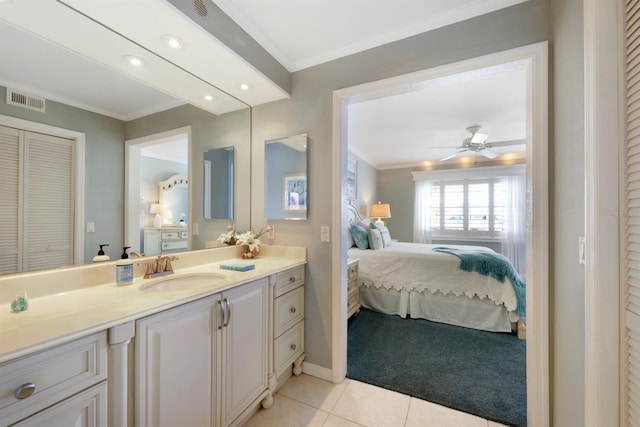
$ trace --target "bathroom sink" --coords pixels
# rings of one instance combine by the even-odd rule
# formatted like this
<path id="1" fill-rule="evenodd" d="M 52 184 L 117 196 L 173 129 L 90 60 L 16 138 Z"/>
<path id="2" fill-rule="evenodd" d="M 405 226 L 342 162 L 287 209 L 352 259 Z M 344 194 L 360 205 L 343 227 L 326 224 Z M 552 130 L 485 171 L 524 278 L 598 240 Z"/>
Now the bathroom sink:
<path id="1" fill-rule="evenodd" d="M 139 290 L 143 292 L 174 291 L 210 286 L 214 284 L 225 277 L 223 274 L 215 273 L 194 273 L 192 274 L 176 275 L 150 281 L 140 286 Z"/>

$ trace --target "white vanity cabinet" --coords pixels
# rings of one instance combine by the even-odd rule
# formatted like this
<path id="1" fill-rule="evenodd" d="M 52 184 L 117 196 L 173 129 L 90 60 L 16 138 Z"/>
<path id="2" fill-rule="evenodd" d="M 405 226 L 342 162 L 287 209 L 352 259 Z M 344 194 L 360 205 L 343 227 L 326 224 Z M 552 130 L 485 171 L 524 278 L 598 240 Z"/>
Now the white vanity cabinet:
<path id="1" fill-rule="evenodd" d="M 274 301 L 274 329 L 273 333 L 274 339 L 274 371 L 278 378 L 294 364 L 293 373 L 298 376 L 302 371 L 301 364 L 305 356 L 304 347 L 304 266 L 300 266 L 277 274 L 275 278 Z"/>
<path id="2" fill-rule="evenodd" d="M 92 335 L 0 364 L 0 425 L 33 426 L 82 426 L 107 427 L 107 403 L 106 390 L 107 368 L 107 355 L 106 332 L 101 332 Z"/>
<path id="3" fill-rule="evenodd" d="M 146 256 L 169 253 L 186 250 L 188 246 L 188 230 L 181 228 L 168 228 L 166 229 L 150 228 L 144 230 L 143 243 L 143 250 Z"/>
<path id="4" fill-rule="evenodd" d="M 261 279 L 233 289 L 144 318 L 136 322 L 135 355 L 135 426 L 229 426 L 243 412 L 267 393 L 269 372 L 268 343 L 269 307 L 267 279 Z"/>

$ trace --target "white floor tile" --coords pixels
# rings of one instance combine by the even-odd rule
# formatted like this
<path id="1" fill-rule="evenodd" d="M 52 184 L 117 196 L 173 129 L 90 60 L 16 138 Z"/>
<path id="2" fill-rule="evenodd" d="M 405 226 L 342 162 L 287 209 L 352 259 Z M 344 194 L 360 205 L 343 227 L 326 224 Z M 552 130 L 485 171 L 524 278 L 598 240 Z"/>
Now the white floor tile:
<path id="1" fill-rule="evenodd" d="M 303 374 L 299 376 L 292 376 L 278 391 L 278 393 L 313 407 L 329 412 L 333 409 L 337 401 L 344 391 L 349 381 L 347 378 L 342 384 L 336 384 L 308 375 Z"/>
<path id="2" fill-rule="evenodd" d="M 333 409 L 332 413 L 338 416 L 363 425 L 369 427 L 400 427 L 404 426 L 409 406 L 410 397 L 399 393 L 377 387 L 357 381 L 351 380 Z"/>
<path id="3" fill-rule="evenodd" d="M 274 403 L 272 407 L 268 409 L 260 409 L 248 422 L 244 424 L 244 427 L 321 427 L 328 417 L 328 413 L 280 395 L 276 394 L 274 397 Z"/>
<path id="4" fill-rule="evenodd" d="M 473 415 L 458 411 L 426 401 L 414 398 L 411 399 L 406 425 L 406 427 L 422 427 L 426 426 L 433 427 L 488 427 L 487 420 L 481 418 Z"/>
<path id="5" fill-rule="evenodd" d="M 488 421 L 488 427 L 508 427 L 507 425 L 501 424 L 494 421 Z"/>
<path id="6" fill-rule="evenodd" d="M 362 425 L 355 423 L 332 414 L 330 414 L 322 427 L 362 427 Z"/>

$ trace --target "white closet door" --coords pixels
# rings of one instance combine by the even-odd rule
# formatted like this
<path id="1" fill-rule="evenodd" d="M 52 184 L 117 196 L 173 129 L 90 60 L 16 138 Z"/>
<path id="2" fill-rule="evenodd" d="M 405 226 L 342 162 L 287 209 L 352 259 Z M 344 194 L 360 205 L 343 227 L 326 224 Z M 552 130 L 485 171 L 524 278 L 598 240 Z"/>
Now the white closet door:
<path id="1" fill-rule="evenodd" d="M 25 192 L 24 209 L 25 213 L 23 257 L 24 271 L 40 269 L 73 264 L 74 218 L 74 145 L 72 140 L 38 133 L 25 132 L 25 151 L 24 184 Z"/>
<path id="2" fill-rule="evenodd" d="M 622 426 L 640 426 L 640 0 L 629 0 L 625 6 L 625 27 L 626 107 L 625 188 L 624 197 L 625 201 L 624 230 L 624 294 L 624 322 L 622 355 L 622 406 Z"/>
<path id="3" fill-rule="evenodd" d="M 21 133 L 18 129 L 0 126 L 0 165 L 0 198 L 1 202 L 0 217 L 0 274 L 21 271 L 21 245 L 20 220 L 21 216 L 20 207 L 21 203 L 20 196 L 20 137 Z"/>

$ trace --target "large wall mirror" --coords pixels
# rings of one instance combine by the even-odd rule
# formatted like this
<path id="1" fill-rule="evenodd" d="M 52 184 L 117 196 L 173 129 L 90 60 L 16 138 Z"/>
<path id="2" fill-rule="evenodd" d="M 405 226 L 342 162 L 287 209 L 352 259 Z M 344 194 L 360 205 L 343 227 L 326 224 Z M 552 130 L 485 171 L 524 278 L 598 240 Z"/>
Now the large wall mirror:
<path id="1" fill-rule="evenodd" d="M 204 219 L 233 219 L 234 215 L 234 203 L 235 147 L 229 146 L 205 151 L 203 156 L 204 160 L 203 169 L 204 177 L 203 181 L 204 191 L 203 197 L 204 215 Z"/>
<path id="2" fill-rule="evenodd" d="M 133 219 L 141 228 L 153 225 L 153 219 L 149 206 L 159 200 L 158 194 L 149 200 L 128 202 L 123 190 L 131 180 L 135 181 L 139 177 L 128 175 L 128 155 L 125 141 L 186 127 L 190 128 L 188 157 L 189 195 L 188 223 L 191 249 L 204 248 L 207 241 L 213 240 L 228 227 L 230 217 L 239 228 L 250 228 L 250 211 L 251 114 L 249 106 L 209 85 L 216 98 L 212 102 L 225 102 L 229 108 L 217 115 L 173 97 L 157 87 L 152 88 L 61 46 L 5 20 L 12 14 L 0 14 L 0 39 L 13 41 L 0 44 L 0 54 L 4 65 L 0 69 L 0 127 L 3 118 L 16 119 L 84 134 L 84 177 L 81 182 L 83 190 L 73 195 L 72 203 L 81 203 L 84 217 L 72 225 L 84 248 L 77 257 L 68 259 L 64 264 L 90 262 L 97 253 L 99 244 L 108 243 L 105 252 L 114 260 L 119 258 L 124 246 L 136 246 L 132 240 L 139 239 L 139 235 L 125 238 L 125 229 Z M 219 218 L 212 210 L 211 221 L 205 217 L 203 164 L 206 153 L 220 149 L 227 151 L 233 146 L 233 183 L 225 182 L 222 199 L 229 203 Z M 37 111 L 5 103 L 7 88 L 17 89 L 46 100 L 46 109 Z M 22 7 L 23 2 L 0 3 L 0 11 Z M 54 267 L 49 265 L 33 268 L 0 270 L 0 274 Z M 57 28 L 71 28 L 74 23 L 55 18 Z M 177 208 L 171 211 L 178 222 L 183 209 Z M 129 43 L 133 50 L 141 47 L 120 36 L 122 43 Z M 211 200 L 217 199 L 217 189 L 211 188 Z M 84 17 L 87 25 L 100 25 Z M 173 66 L 175 73 L 186 73 L 178 67 Z M 61 3 L 53 2 L 49 6 L 59 7 Z M 175 74 L 175 81 L 186 78 Z M 3 222 L 7 213 L 3 211 L 0 216 Z M 4 149 L 0 147 L 0 157 L 5 155 Z M 163 177 L 170 176 L 173 172 L 167 172 Z M 167 80 L 174 80 L 169 73 Z M 119 109 L 124 104 L 128 109 Z M 0 256 L 5 248 L 0 247 Z"/>
<path id="3" fill-rule="evenodd" d="M 299 220 L 306 219 L 309 200 L 307 188 L 307 147 L 308 143 L 306 134 L 292 136 L 265 141 L 265 217 L 269 220 L 283 219 L 288 220 Z"/>

